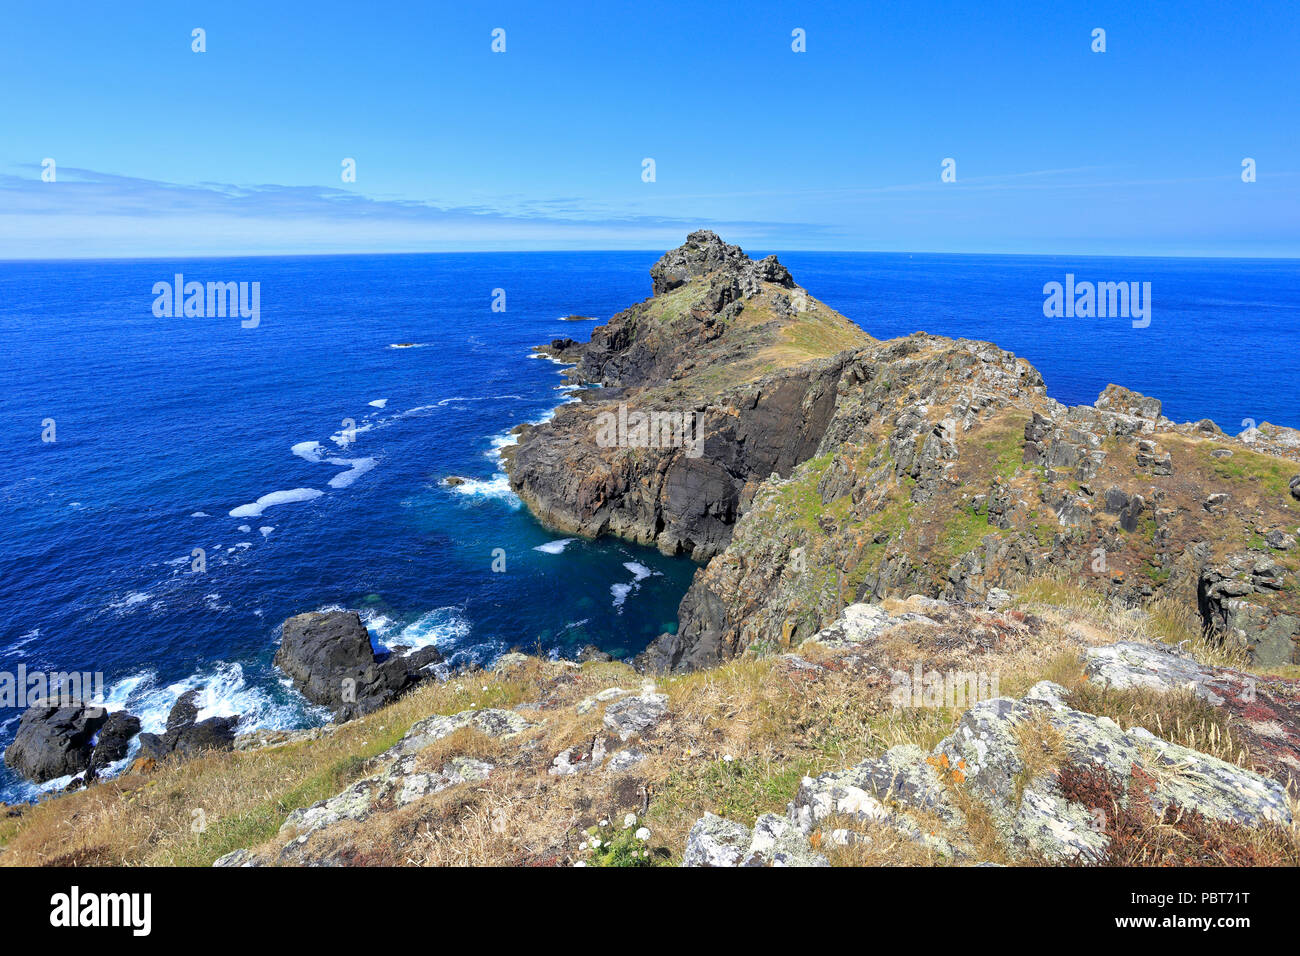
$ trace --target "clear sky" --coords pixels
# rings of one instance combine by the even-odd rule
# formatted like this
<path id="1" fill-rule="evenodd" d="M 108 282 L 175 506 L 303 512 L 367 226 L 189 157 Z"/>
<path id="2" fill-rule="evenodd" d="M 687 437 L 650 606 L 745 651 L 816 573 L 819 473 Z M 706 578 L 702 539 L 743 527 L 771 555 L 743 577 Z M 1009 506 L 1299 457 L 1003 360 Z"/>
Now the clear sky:
<path id="1" fill-rule="evenodd" d="M 981 2 L 637 3 L 244 2 L 10 3 L 0 13 L 0 258 L 466 249 L 659 248 L 677 244 L 688 229 L 709 225 L 730 240 L 759 248 L 1100 254 L 1300 256 L 1300 3 L 1287 2 Z M 1257 182 L 1241 182 L 1245 157 L 1256 160 Z M 956 182 L 940 182 L 945 158 L 956 160 Z M 206 30 L 206 53 L 191 50 L 193 29 Z M 1106 30 L 1106 52 L 1092 52 L 1094 28 Z M 345 158 L 356 161 L 356 182 L 340 179 Z M 495 28 L 505 29 L 505 53 L 491 51 Z M 792 51 L 794 29 L 806 32 L 806 53 Z M 44 159 L 54 159 L 55 182 L 41 181 Z M 645 158 L 655 160 L 655 182 L 642 181 Z"/>

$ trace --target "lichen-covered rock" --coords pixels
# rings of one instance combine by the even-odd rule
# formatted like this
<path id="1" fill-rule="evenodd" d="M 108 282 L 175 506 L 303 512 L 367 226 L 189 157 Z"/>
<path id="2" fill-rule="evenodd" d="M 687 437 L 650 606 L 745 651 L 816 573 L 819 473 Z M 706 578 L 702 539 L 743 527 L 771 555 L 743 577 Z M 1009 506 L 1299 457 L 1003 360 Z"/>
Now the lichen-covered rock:
<path id="1" fill-rule="evenodd" d="M 645 754 L 635 746 L 615 752 L 610 758 L 607 766 L 610 773 L 621 773 L 630 769 L 645 760 Z"/>
<path id="2" fill-rule="evenodd" d="M 809 640 L 832 647 L 840 647 L 870 642 L 883 631 L 897 622 L 882 608 L 878 604 L 856 603 L 845 607 L 840 617 L 832 624 L 813 635 Z"/>
<path id="3" fill-rule="evenodd" d="M 294 835 L 281 852 L 276 862 L 302 863 L 310 861 L 311 835 L 346 820 L 361 821 L 381 810 L 390 811 L 457 785 L 486 779 L 493 769 L 492 763 L 468 756 L 453 756 L 435 770 L 424 769 L 421 751 L 461 728 L 470 727 L 491 737 L 507 739 L 532 726 L 523 716 L 512 711 L 486 709 L 466 711 L 450 716 L 436 715 L 415 723 L 397 744 L 375 759 L 380 768 L 336 795 L 290 813 L 281 826 L 280 833 Z"/>
<path id="4" fill-rule="evenodd" d="M 768 813 L 760 816 L 756 820 L 749 849 L 738 865 L 747 866 L 801 867 L 829 867 L 828 859 L 814 850 L 805 833 L 788 818 Z"/>
<path id="5" fill-rule="evenodd" d="M 753 838 L 749 828 L 710 813 L 706 814 L 693 826 L 688 837 L 682 865 L 688 867 L 733 867 L 741 864 L 750 850 Z"/>
<path id="6" fill-rule="evenodd" d="M 246 867 L 253 867 L 262 865 L 261 858 L 247 848 L 240 848 L 217 859 L 213 862 L 212 867 L 227 867 L 231 868 Z"/>
<path id="7" fill-rule="evenodd" d="M 1135 770 L 1157 782 L 1148 799 L 1156 813 L 1174 806 L 1196 811 L 1208 818 L 1252 825 L 1270 822 L 1290 825 L 1291 814 L 1285 790 L 1279 783 L 1186 747 L 1163 740 L 1137 726 L 1124 732 L 1114 721 L 1072 709 L 1064 702 L 1064 689 L 1049 682 L 1039 682 L 1020 700 L 1001 698 L 978 703 L 964 714 L 956 729 L 933 752 L 947 772 L 981 800 L 1011 847 L 1065 860 L 1082 852 L 1101 852 L 1092 820 L 1060 800 L 1054 777 L 1061 767 L 1048 768 L 1032 781 L 1022 777 L 1028 767 L 1016 726 L 1035 719 L 1044 719 L 1061 735 L 1066 763 L 1098 768 L 1125 782 L 1133 780 Z"/>
<path id="8" fill-rule="evenodd" d="M 1159 690 L 1190 689 L 1215 706 L 1223 703 L 1223 696 L 1215 690 L 1216 683 L 1222 685 L 1216 675 L 1216 669 L 1202 665 L 1189 655 L 1180 653 L 1169 647 L 1140 642 L 1127 641 L 1089 649 L 1085 656 L 1085 673 L 1105 686 L 1120 690 L 1141 687 Z"/>
<path id="9" fill-rule="evenodd" d="M 601 704 L 609 702 L 627 696 L 633 692 L 616 687 L 612 687 L 601 691 L 594 695 L 585 698 L 576 705 L 576 712 L 581 715 L 591 711 Z"/>
<path id="10" fill-rule="evenodd" d="M 292 811 L 281 826 L 280 831 L 300 836 L 345 820 L 364 820 L 381 806 L 388 811 L 461 783 L 485 780 L 493 768 L 491 763 L 468 757 L 452 757 L 438 770 L 430 772 L 417 771 L 415 754 L 407 754 L 387 765 L 383 771 L 355 783 L 338 795 L 304 808 Z"/>
<path id="11" fill-rule="evenodd" d="M 667 695 L 652 692 L 623 698 L 607 706 L 603 719 L 604 726 L 618 734 L 621 740 L 626 741 L 636 734 L 644 734 L 653 729 L 667 714 Z"/>
<path id="12" fill-rule="evenodd" d="M 492 708 L 460 712 L 453 715 L 436 715 L 416 722 L 389 753 L 406 754 L 414 753 L 464 727 L 470 727 L 490 737 L 505 739 L 522 732 L 533 724 L 519 712 Z"/>
<path id="13" fill-rule="evenodd" d="M 1236 719 L 1232 732 L 1239 743 L 1246 747 L 1254 764 L 1283 784 L 1300 790 L 1300 680 L 1259 676 L 1228 668 L 1201 665 L 1190 655 L 1165 646 L 1133 642 L 1123 642 L 1087 651 L 1085 670 L 1090 679 L 1119 690 L 1137 687 L 1170 691 L 1188 688 L 1212 705 L 1223 709 Z"/>

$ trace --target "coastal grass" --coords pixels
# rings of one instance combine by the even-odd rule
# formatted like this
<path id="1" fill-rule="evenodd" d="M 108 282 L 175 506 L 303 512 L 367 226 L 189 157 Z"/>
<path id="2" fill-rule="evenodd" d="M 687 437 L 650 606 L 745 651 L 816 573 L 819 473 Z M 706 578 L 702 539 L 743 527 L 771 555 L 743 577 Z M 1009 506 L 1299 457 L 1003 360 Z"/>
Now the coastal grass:
<path id="1" fill-rule="evenodd" d="M 334 795 L 383 766 L 377 760 L 421 718 L 489 707 L 519 708 L 533 726 L 509 739 L 494 739 L 467 727 L 421 750 L 416 769 L 434 771 L 454 756 L 473 756 L 494 764 L 487 780 L 452 787 L 396 809 L 380 809 L 362 822 L 342 822 L 310 835 L 310 859 L 355 865 L 531 865 L 648 866 L 680 863 L 689 831 L 706 811 L 749 825 L 763 812 L 783 814 L 805 778 L 843 769 L 904 743 L 929 751 L 952 731 L 964 707 L 894 705 L 890 673 L 912 667 L 977 669 L 995 674 L 998 693 L 1020 695 L 1040 679 L 1065 685 L 1073 705 L 1245 765 L 1228 719 L 1181 695 L 1107 693 L 1083 680 L 1082 653 L 1088 647 L 1152 631 L 1151 621 L 1053 580 L 1022 590 L 1021 606 L 996 614 L 961 613 L 933 626 L 918 621 L 896 626 L 869 644 L 842 649 L 810 642 L 791 649 L 799 656 L 746 654 L 708 670 L 649 679 L 619 662 L 564 663 L 513 654 L 491 671 L 470 671 L 444 684 L 426 685 L 381 710 L 306 739 L 244 751 L 216 753 L 105 781 L 0 819 L 0 863 L 12 865 L 206 865 L 232 850 L 249 847 L 272 861 L 296 834 L 279 830 L 289 812 Z M 910 812 L 917 834 L 847 818 L 822 820 L 813 839 L 833 865 L 934 865 L 973 860 L 1014 863 L 986 809 L 959 785 L 951 793 L 964 821 L 957 828 Z M 613 687 L 667 696 L 667 715 L 651 732 L 623 743 L 610 735 L 593 695 Z M 555 756 L 569 747 L 578 760 L 602 736 L 611 751 L 635 746 L 644 758 L 622 774 L 595 768 L 564 776 L 553 773 Z M 1018 728 L 1030 775 L 1064 771 L 1049 727 Z M 886 600 L 890 613 L 924 608 L 912 600 Z M 1284 858 L 1285 843 L 1259 848 L 1259 859 Z M 963 851 L 955 860 L 935 851 L 946 839 Z M 643 825 L 649 840 L 630 835 Z M 637 826 L 622 827 L 629 813 Z"/>
<path id="2" fill-rule="evenodd" d="M 1190 654 L 1201 664 L 1240 669 L 1252 666 L 1244 646 L 1235 641 L 1207 633 L 1192 603 L 1162 591 L 1139 607 L 1129 607 L 1113 601 L 1100 591 L 1063 572 L 1056 572 L 1038 576 L 1017 584 L 1015 605 L 1027 610 L 1046 609 L 1053 613 L 1070 615 L 1080 628 L 1100 631 L 1108 635 L 1108 641 L 1142 640 L 1174 646 Z"/>
<path id="3" fill-rule="evenodd" d="M 473 707 L 512 706 L 535 693 L 536 681 L 546 662 L 534 661 L 524 673 L 476 675 L 477 685 L 463 680 L 427 685 L 380 711 L 342 725 L 321 737 L 256 750 L 207 754 L 184 762 L 164 761 L 154 773 L 129 773 L 24 809 L 20 817 L 6 819 L 0 865 L 208 865 L 222 854 L 272 838 L 288 813 L 337 793 L 366 773 L 370 760 L 395 744 L 416 720 L 438 713 L 451 714 Z"/>

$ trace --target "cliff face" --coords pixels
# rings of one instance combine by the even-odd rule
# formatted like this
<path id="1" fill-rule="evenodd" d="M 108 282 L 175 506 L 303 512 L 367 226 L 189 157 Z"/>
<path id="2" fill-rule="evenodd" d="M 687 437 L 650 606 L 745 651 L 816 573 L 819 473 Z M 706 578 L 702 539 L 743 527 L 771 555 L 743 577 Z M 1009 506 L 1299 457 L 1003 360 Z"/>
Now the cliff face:
<path id="1" fill-rule="evenodd" d="M 661 636 L 641 659 L 646 668 L 684 670 L 712 664 L 752 647 L 789 648 L 829 624 L 847 604 L 912 593 L 983 604 L 990 591 L 1049 573 L 1064 576 L 1124 603 L 1137 604 L 1164 593 L 1196 609 L 1210 631 L 1243 643 L 1259 664 L 1300 663 L 1300 596 L 1295 535 L 1300 524 L 1300 432 L 1268 425 L 1230 438 L 1209 422 L 1177 425 L 1161 415 L 1160 401 L 1111 385 L 1092 406 L 1067 407 L 1049 398 L 1038 371 L 995 345 L 920 334 L 879 343 L 803 292 L 773 256 L 756 263 L 708 232 L 697 232 L 652 268 L 654 297 L 616 316 L 584 345 L 557 340 L 551 354 L 576 364 L 570 375 L 578 382 L 602 385 L 546 425 L 524 431 L 508 465 L 513 485 L 541 519 L 564 530 L 591 535 L 610 533 L 706 561 L 680 606 L 678 634 Z M 600 415 L 619 406 L 698 412 L 704 442 L 694 450 L 601 443 Z"/>
<path id="2" fill-rule="evenodd" d="M 507 449 L 506 462 L 512 486 L 541 519 L 557 529 L 591 536 L 612 534 L 703 562 L 724 550 L 737 518 L 762 480 L 786 474 L 816 451 L 835 409 L 837 384 L 850 348 L 871 341 L 855 325 L 800 290 L 774 257 L 755 263 L 708 232 L 698 232 L 680 249 L 666 255 L 652 270 L 656 296 L 613 317 L 585 346 L 558 339 L 542 351 L 575 364 L 568 377 L 576 383 L 603 386 L 577 393 L 584 401 L 560 408 L 552 422 L 522 429 L 518 445 Z M 668 426 L 639 429 L 625 424 L 640 415 Z M 701 436 L 699 446 L 680 440 L 684 434 Z"/>

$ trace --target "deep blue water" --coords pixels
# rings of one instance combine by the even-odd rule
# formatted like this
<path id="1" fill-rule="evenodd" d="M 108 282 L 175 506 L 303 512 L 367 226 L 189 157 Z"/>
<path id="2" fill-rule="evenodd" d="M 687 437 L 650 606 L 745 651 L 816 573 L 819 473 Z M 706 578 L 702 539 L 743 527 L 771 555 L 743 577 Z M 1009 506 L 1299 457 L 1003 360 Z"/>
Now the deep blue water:
<path id="1" fill-rule="evenodd" d="M 179 692 L 206 685 L 213 713 L 245 713 L 245 726 L 289 726 L 319 719 L 270 667 L 277 627 L 290 614 L 332 606 L 360 608 L 379 645 L 437 643 L 447 654 L 483 660 L 513 645 L 567 653 L 589 642 L 626 656 L 669 627 L 694 567 L 624 543 L 561 540 L 538 525 L 509 493 L 494 453 L 512 425 L 538 420 L 565 398 L 555 364 L 530 357 L 531 347 L 559 335 L 587 336 L 591 325 L 558 321 L 571 311 L 605 318 L 649 294 L 648 270 L 658 252 L 301 257 L 178 261 L 0 263 L 0 437 L 6 454 L 0 480 L 0 670 L 100 670 L 114 705 L 125 704 L 156 730 Z M 1111 380 L 1159 397 L 1175 420 L 1212 418 L 1234 433 L 1243 419 L 1300 424 L 1300 276 L 1294 262 L 782 253 L 798 282 L 881 339 L 923 330 L 994 341 L 1037 364 L 1055 398 L 1088 403 Z M 1154 315 L 1146 330 L 1121 319 L 1044 319 L 1042 286 L 1069 271 L 1082 279 L 1151 281 Z M 156 318 L 152 286 L 178 272 L 193 280 L 261 282 L 261 326 L 243 330 L 237 318 Z M 260 515 L 230 516 L 266 495 L 299 488 L 320 496 L 269 506 Z M 9 743 L 21 711 L 0 711 L 0 748 Z M 0 770 L 0 800 L 33 793 Z M 440 483 L 449 473 L 476 479 L 454 491 Z M 190 569 L 194 548 L 206 550 L 207 571 Z M 491 311 L 494 288 L 506 291 L 506 312 Z M 348 419 L 355 422 L 355 442 L 337 444 Z M 55 443 L 40 440 L 45 419 L 55 420 Z M 491 570 L 497 548 L 505 553 L 506 571 Z"/>

